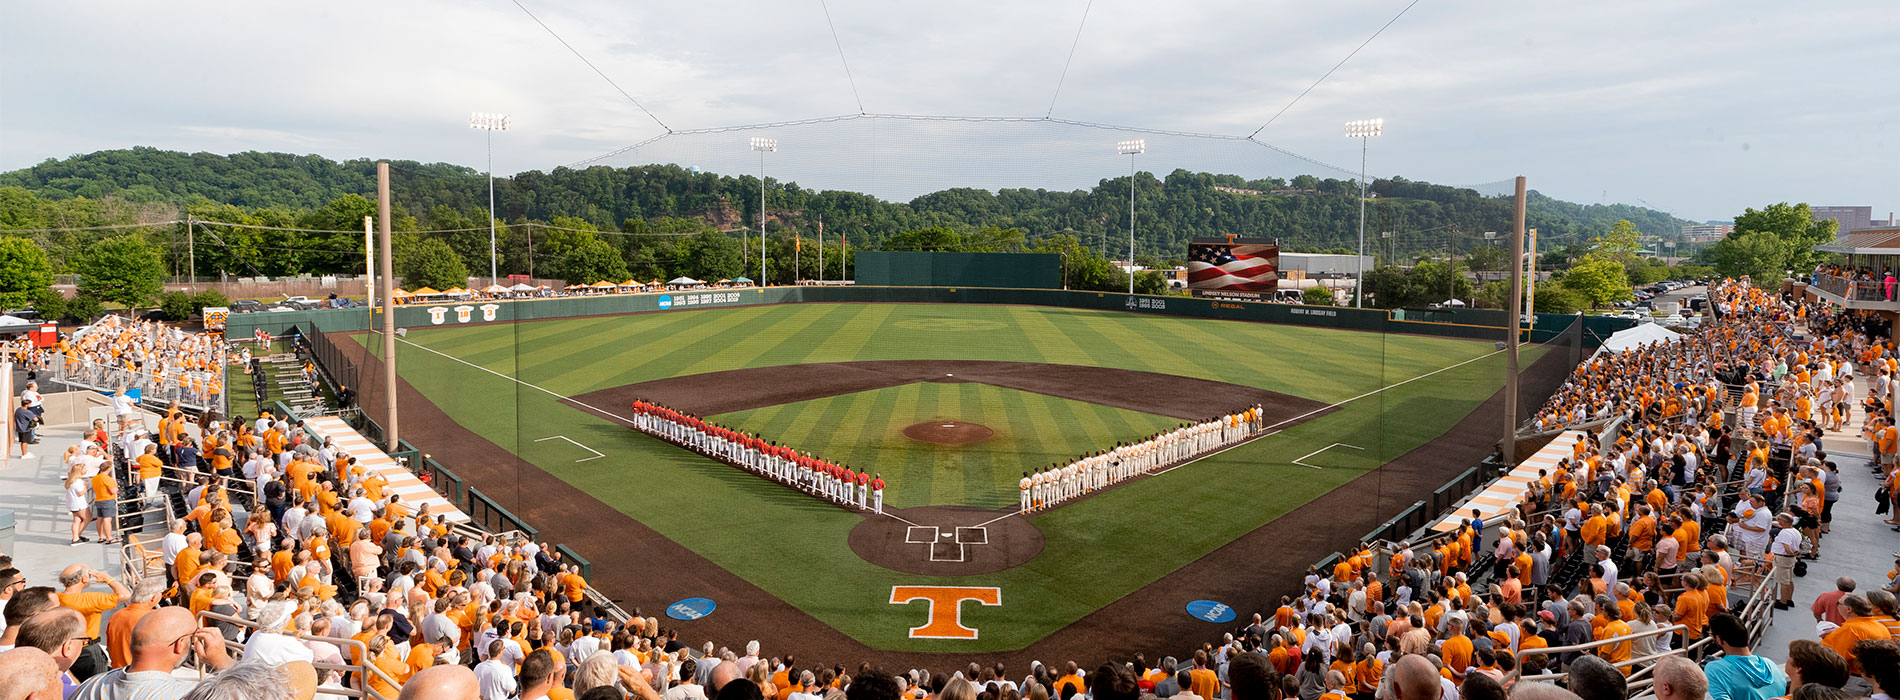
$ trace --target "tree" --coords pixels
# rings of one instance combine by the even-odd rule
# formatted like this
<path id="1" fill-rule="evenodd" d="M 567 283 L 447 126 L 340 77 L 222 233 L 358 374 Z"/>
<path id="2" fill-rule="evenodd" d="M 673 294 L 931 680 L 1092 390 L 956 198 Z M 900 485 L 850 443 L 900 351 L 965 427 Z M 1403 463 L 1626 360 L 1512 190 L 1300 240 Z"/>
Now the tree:
<path id="1" fill-rule="evenodd" d="M 1770 231 L 1757 230 L 1746 233 L 1735 233 L 1707 248 L 1707 254 L 1716 272 L 1726 277 L 1739 278 L 1747 275 L 1758 285 L 1778 282 L 1786 272 L 1791 254 L 1788 243 Z"/>
<path id="2" fill-rule="evenodd" d="M 52 270 L 45 251 L 26 238 L 15 236 L 0 237 L 0 309 L 15 309 L 34 303 L 52 284 Z"/>
<path id="3" fill-rule="evenodd" d="M 1581 310 L 1586 302 L 1581 296 L 1558 281 L 1540 281 L 1535 286 L 1534 311 L 1540 313 L 1572 314 Z"/>
<path id="4" fill-rule="evenodd" d="M 445 242 L 435 239 L 425 239 L 403 250 L 395 261 L 397 274 L 410 289 L 430 287 L 440 290 L 459 287 L 467 284 L 468 270 L 461 257 Z"/>
<path id="5" fill-rule="evenodd" d="M 1302 291 L 1302 302 L 1307 305 L 1318 306 L 1334 306 L 1334 292 L 1329 288 L 1316 286 L 1307 288 Z"/>
<path id="6" fill-rule="evenodd" d="M 1734 219 L 1734 229 L 1725 241 L 1753 233 L 1769 234 L 1784 245 L 1783 266 L 1775 270 L 1773 279 L 1779 279 L 1785 269 L 1810 271 L 1818 263 L 1827 258 L 1830 254 L 1814 251 L 1814 246 L 1825 244 L 1834 238 L 1839 223 L 1830 219 L 1814 220 L 1810 206 L 1804 203 L 1792 205 L 1782 201 L 1759 210 L 1749 208 Z M 1763 281 L 1761 277 L 1756 277 L 1757 282 Z"/>
<path id="7" fill-rule="evenodd" d="M 1507 269 L 1509 255 L 1507 251 L 1500 247 L 1492 245 L 1485 245 L 1473 249 L 1465 258 L 1466 262 L 1472 270 L 1485 271 L 1498 271 Z"/>
<path id="8" fill-rule="evenodd" d="M 1572 266 L 1562 277 L 1563 286 L 1571 290 L 1592 307 L 1599 307 L 1611 302 L 1631 298 L 1632 290 L 1624 266 L 1616 261 L 1596 257 L 1592 255 Z"/>
<path id="9" fill-rule="evenodd" d="M 585 242 L 563 255 L 557 263 L 557 276 L 571 284 L 590 284 L 603 281 L 618 283 L 630 277 L 624 260 L 613 246 L 597 239 Z"/>
<path id="10" fill-rule="evenodd" d="M 674 273 L 704 280 L 730 279 L 742 276 L 741 241 L 723 233 L 703 232 L 691 238 L 685 247 L 684 264 L 675 269 Z"/>
<path id="11" fill-rule="evenodd" d="M 1166 277 L 1156 270 L 1145 270 L 1135 274 L 1134 285 L 1135 294 L 1156 295 L 1161 295 L 1168 293 L 1168 283 Z"/>
<path id="12" fill-rule="evenodd" d="M 189 319 L 194 311 L 192 307 L 192 296 L 182 291 L 168 291 L 160 295 L 159 304 L 159 310 L 166 320 L 177 322 Z"/>
<path id="13" fill-rule="evenodd" d="M 1617 220 L 1608 231 L 1591 239 L 1591 255 L 1600 260 L 1607 260 L 1626 266 L 1635 264 L 1638 258 L 1638 252 L 1641 248 L 1640 233 L 1629 220 Z"/>
<path id="14" fill-rule="evenodd" d="M 79 286 L 81 291 L 96 299 L 118 303 L 133 309 L 151 300 L 161 289 L 165 272 L 157 250 L 135 235 L 125 235 L 100 241 L 88 247 L 76 266 L 81 276 Z"/>

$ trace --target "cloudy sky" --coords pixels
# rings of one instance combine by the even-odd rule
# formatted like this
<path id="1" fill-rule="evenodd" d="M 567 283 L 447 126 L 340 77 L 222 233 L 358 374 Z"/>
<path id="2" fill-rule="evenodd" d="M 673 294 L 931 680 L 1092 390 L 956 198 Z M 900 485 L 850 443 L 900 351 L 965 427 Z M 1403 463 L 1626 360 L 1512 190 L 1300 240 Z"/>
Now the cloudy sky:
<path id="1" fill-rule="evenodd" d="M 97 149 L 144 145 L 192 151 L 264 150 L 484 164 L 482 136 L 465 128 L 470 110 L 509 112 L 515 129 L 496 138 L 495 170 L 553 169 L 674 131 L 853 114 L 1043 117 L 1232 136 L 1250 135 L 1410 1 L 1299 2 L 1094 0 L 1053 110 L 1056 85 L 1088 0 L 927 3 L 827 0 L 857 88 L 854 97 L 819 1 L 650 3 L 520 0 L 658 119 L 643 113 L 509 0 L 338 0 L 325 3 L 98 1 L 0 5 L 0 170 Z M 1726 219 L 1744 208 L 1782 200 L 1875 205 L 1877 218 L 1900 202 L 1900 44 L 1892 40 L 1900 9 L 1892 0 L 1791 3 L 1739 2 L 1480 3 L 1422 0 L 1377 39 L 1259 134 L 1258 140 L 1348 171 L 1358 168 L 1358 142 L 1342 137 L 1342 121 L 1383 116 L 1387 132 L 1370 143 L 1371 172 L 1451 184 L 1494 183 L 1521 174 L 1546 194 L 1579 201 L 1647 204 L 1689 219 Z M 1125 171 L 1111 144 L 1128 134 L 1057 125 L 862 120 L 837 124 L 673 137 L 599 162 L 691 161 L 716 170 L 758 167 L 743 136 L 766 132 L 782 140 L 775 166 L 807 186 L 856 186 L 891 196 L 948 183 L 982 187 L 1083 185 Z M 1247 143 L 1154 135 L 1141 168 L 1229 169 L 1249 176 L 1341 173 Z M 1100 140 L 1107 156 L 1080 157 L 1060 146 Z"/>

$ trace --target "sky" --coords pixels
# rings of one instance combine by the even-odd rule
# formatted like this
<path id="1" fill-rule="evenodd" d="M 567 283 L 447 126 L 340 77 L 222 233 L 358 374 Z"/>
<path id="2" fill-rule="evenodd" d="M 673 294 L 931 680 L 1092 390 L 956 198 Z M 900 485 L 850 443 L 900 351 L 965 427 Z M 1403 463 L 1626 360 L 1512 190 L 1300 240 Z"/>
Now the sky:
<path id="1" fill-rule="evenodd" d="M 1383 117 L 1386 131 L 1365 144 L 1369 172 L 1503 192 L 1519 174 L 1535 189 L 1563 200 L 1643 204 L 1691 220 L 1720 220 L 1775 201 L 1873 205 L 1878 219 L 1900 203 L 1900 43 L 1892 40 L 1900 5 L 1890 0 L 1795 3 L 1729 2 L 1481 3 L 1422 0 L 1290 108 L 1288 104 L 1409 4 L 1410 0 L 1137 2 L 1133 0 L 882 2 L 871 0 L 645 3 L 592 0 L 337 0 L 322 3 L 104 1 L 0 4 L 0 171 L 100 149 L 140 146 L 222 153 L 253 150 L 451 162 L 485 168 L 484 134 L 466 128 L 470 111 L 507 112 L 513 128 L 494 137 L 493 170 L 503 174 L 587 161 L 672 131 L 860 114 L 1032 117 L 1238 137 L 1249 135 L 1308 161 L 1244 141 L 1150 135 L 1141 170 L 1223 170 L 1249 176 L 1343 176 L 1358 169 L 1361 143 L 1342 134 L 1346 120 Z M 860 189 L 899 199 L 940 187 L 1083 186 L 1127 172 L 1113 143 L 1139 134 L 1052 123 L 865 120 L 676 136 L 595 162 L 612 165 L 671 161 L 729 173 L 761 166 L 746 137 L 770 134 L 781 143 L 764 165 L 808 187 Z M 616 89 L 521 9 L 531 11 L 620 88 Z"/>

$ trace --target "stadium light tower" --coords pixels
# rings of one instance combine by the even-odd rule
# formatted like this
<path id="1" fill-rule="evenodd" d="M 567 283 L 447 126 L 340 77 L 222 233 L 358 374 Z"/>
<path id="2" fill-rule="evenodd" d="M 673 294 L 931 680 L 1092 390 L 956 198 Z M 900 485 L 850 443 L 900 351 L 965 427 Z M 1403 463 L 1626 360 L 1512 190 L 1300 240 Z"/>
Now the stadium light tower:
<path id="1" fill-rule="evenodd" d="M 492 169 L 492 137 L 494 132 L 508 130 L 511 119 L 507 114 L 475 112 L 470 115 L 469 124 L 470 128 L 484 130 L 487 137 L 487 159 L 490 231 L 490 262 L 491 286 L 497 285 L 496 259 L 497 255 L 496 244 L 494 193 Z"/>
<path id="2" fill-rule="evenodd" d="M 1135 258 L 1135 163 L 1134 156 L 1145 152 L 1145 139 L 1123 140 L 1117 143 L 1118 154 L 1130 156 L 1130 202 L 1128 270 L 1129 280 L 1129 294 L 1134 294 Z"/>
<path id="3" fill-rule="evenodd" d="M 1364 291 L 1363 287 L 1365 212 L 1367 183 L 1366 178 L 1366 159 L 1369 137 L 1382 135 L 1383 118 L 1370 119 L 1345 122 L 1345 135 L 1350 138 L 1360 138 L 1362 142 L 1362 171 L 1360 181 L 1360 199 L 1358 232 L 1359 248 L 1355 265 L 1357 269 L 1355 288 L 1355 307 L 1362 307 Z"/>
<path id="4" fill-rule="evenodd" d="M 765 257 L 766 253 L 765 234 L 765 196 L 766 192 L 765 183 L 765 153 L 777 151 L 777 142 L 775 138 L 765 137 L 751 137 L 750 142 L 751 150 L 760 152 L 761 172 L 760 178 L 761 186 L 760 218 L 761 236 L 761 256 L 759 286 L 764 287 L 766 283 L 766 276 Z"/>

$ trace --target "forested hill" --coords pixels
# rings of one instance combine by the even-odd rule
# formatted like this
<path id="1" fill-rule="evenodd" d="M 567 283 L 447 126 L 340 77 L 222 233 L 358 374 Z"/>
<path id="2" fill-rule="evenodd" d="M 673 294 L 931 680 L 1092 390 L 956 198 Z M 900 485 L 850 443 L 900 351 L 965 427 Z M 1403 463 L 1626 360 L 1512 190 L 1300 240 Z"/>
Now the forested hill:
<path id="1" fill-rule="evenodd" d="M 362 159 L 337 162 L 319 156 L 255 152 L 233 154 L 187 153 L 140 147 L 80 155 L 0 174 L 0 188 L 17 185 L 44 200 L 117 198 L 148 212 L 162 205 L 228 205 L 257 214 L 318 211 L 345 195 L 375 196 L 374 161 Z M 985 226 L 1021 228 L 1030 239 L 1068 231 L 1086 244 L 1127 228 L 1127 178 L 1116 178 L 1076 191 L 950 189 L 899 204 L 852 192 L 806 190 L 795 183 L 768 180 L 768 228 L 811 232 L 821 216 L 828 236 L 847 235 L 854 245 L 872 246 L 903 231 L 938 226 L 967 231 Z M 1291 250 L 1352 246 L 1357 239 L 1358 193 L 1352 181 L 1301 176 L 1288 181 L 1176 171 L 1160 179 L 1147 172 L 1138 177 L 1137 233 L 1144 256 L 1182 257 L 1188 239 L 1229 234 L 1280 239 Z M 506 222 L 578 219 L 605 230 L 624 229 L 630 220 L 699 219 L 718 229 L 757 228 L 759 181 L 753 176 L 726 176 L 663 165 L 523 172 L 496 180 L 498 216 Z M 1395 178 L 1375 180 L 1367 216 L 1368 246 L 1400 255 L 1435 252 L 1449 244 L 1465 250 L 1480 244 L 1479 233 L 1510 230 L 1509 197 L 1487 197 L 1472 191 Z M 392 161 L 394 201 L 424 229 L 484 219 L 488 193 L 481 172 L 463 166 Z M 1549 246 L 1581 242 L 1626 218 L 1646 235 L 1674 237 L 1685 222 L 1651 209 L 1622 205 L 1579 205 L 1532 194 L 1529 221 Z M 0 229 L 82 224 L 71 220 L 48 222 L 20 210 L 17 195 L 0 201 Z M 1261 191 L 1262 195 L 1216 190 L 1216 186 Z M 1382 246 L 1377 233 L 1395 232 Z M 1266 194 L 1275 189 L 1300 191 L 1293 194 Z"/>

